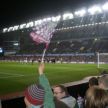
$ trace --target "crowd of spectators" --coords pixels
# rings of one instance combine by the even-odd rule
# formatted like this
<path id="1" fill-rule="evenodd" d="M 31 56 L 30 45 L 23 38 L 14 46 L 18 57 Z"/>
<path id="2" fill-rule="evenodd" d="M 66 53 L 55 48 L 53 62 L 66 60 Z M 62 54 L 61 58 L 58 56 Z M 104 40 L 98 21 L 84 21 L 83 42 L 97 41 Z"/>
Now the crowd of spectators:
<path id="1" fill-rule="evenodd" d="M 36 107 L 34 106 L 39 106 L 35 108 L 57 108 L 58 108 L 58 104 L 54 101 L 55 98 L 58 103 L 63 103 L 60 105 L 65 104 L 61 107 L 64 108 L 108 108 L 108 75 L 103 75 L 99 77 L 91 77 L 89 80 L 89 88 L 88 88 L 84 97 L 84 100 L 78 93 L 78 98 L 76 99 L 69 94 L 67 88 L 62 85 L 59 85 L 53 86 L 53 95 L 48 80 L 43 72 L 44 72 L 44 64 L 41 64 L 38 69 L 39 73 L 39 84 L 41 85 L 32 85 L 27 88 L 25 92 L 25 96 L 24 100 L 27 107 L 28 105 L 30 108 L 34 108 Z"/>
<path id="2" fill-rule="evenodd" d="M 70 56 L 62 55 L 54 55 L 56 56 L 52 55 L 54 56 L 45 56 L 44 61 L 44 62 L 51 63 L 96 63 L 97 61 L 97 57 L 93 55 L 88 56 L 90 55 L 68 55 Z M 28 63 L 39 63 L 41 61 L 42 55 L 38 56 L 34 55 L 33 56 L 29 55 L 12 55 L 10 56 L 4 56 L 0 58 L 1 61 L 12 62 Z"/>
<path id="3" fill-rule="evenodd" d="M 85 40 L 81 39 L 73 40 L 72 39 L 60 41 L 61 40 L 55 41 L 51 41 L 51 42 L 48 48 L 47 53 L 50 54 L 64 54 L 79 53 L 94 53 L 98 52 L 103 53 L 104 51 L 104 53 L 108 52 L 107 45 L 108 47 L 108 39 L 100 39 L 95 38 L 91 39 L 83 39 Z M 44 48 L 45 48 L 45 45 L 43 44 L 35 45 L 37 44 L 30 44 L 28 45 L 24 44 L 20 47 L 19 54 L 40 54 L 42 53 Z"/>

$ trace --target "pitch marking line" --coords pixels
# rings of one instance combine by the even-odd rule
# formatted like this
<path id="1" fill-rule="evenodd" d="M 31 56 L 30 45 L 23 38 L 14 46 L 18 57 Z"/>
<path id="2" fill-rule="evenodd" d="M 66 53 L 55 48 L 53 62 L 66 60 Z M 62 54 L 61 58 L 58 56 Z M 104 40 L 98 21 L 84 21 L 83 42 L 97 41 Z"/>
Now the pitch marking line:
<path id="1" fill-rule="evenodd" d="M 17 77 L 21 77 L 25 75 L 19 74 L 14 74 L 10 73 L 0 72 L 0 74 L 4 75 L 2 74 L 6 75 L 10 75 L 8 76 L 0 77 L 0 79 L 9 78 L 14 77 L 12 78 Z"/>

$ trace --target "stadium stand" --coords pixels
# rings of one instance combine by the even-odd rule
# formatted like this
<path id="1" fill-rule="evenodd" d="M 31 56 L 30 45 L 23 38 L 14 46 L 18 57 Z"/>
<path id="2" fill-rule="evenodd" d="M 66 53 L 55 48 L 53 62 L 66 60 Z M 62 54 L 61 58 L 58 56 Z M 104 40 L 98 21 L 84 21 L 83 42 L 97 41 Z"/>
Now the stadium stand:
<path id="1" fill-rule="evenodd" d="M 51 54 L 74 53 L 90 53 L 101 52 L 99 53 L 105 52 L 103 53 L 108 52 L 107 45 L 108 47 L 108 29 L 107 31 L 108 23 L 105 22 L 107 22 L 108 16 L 106 13 L 99 13 L 101 14 L 91 15 L 87 15 L 83 17 L 76 17 L 73 19 L 65 20 L 61 20 L 58 24 L 56 28 L 56 32 L 55 32 L 48 50 L 47 53 Z M 44 46 L 43 44 L 39 45 L 35 45 L 37 44 L 31 41 L 33 40 L 29 36 L 32 29 L 33 28 L 27 28 L 29 29 L 25 29 L 11 32 L 3 34 L 1 34 L 1 40 L 3 40 L 1 44 L 4 49 L 5 53 L 8 52 L 12 52 L 16 54 L 41 54 L 43 50 Z M 15 44 L 16 43 L 18 44 Z"/>
<path id="2" fill-rule="evenodd" d="M 72 19 L 66 20 L 60 20 L 56 28 L 56 32 L 55 32 L 48 49 L 46 53 L 46 57 L 45 58 L 46 62 L 50 62 L 55 61 L 62 63 L 63 62 L 67 62 L 77 63 L 75 62 L 82 63 L 89 63 L 87 62 L 93 63 L 97 61 L 96 58 L 96 52 L 104 53 L 108 53 L 108 47 L 107 49 L 108 43 L 108 16 L 107 12 L 103 12 L 95 15 L 88 15 L 81 17 L 76 17 Z M 0 55 L 0 60 L 7 61 L 16 61 L 23 62 L 27 61 L 32 62 L 32 60 L 35 62 L 40 62 L 41 57 L 43 50 L 45 46 L 44 44 L 36 45 L 29 36 L 32 29 L 33 28 L 28 28 L 26 29 L 4 33 L 3 32 L 0 36 L 0 40 L 2 40 L 0 44 L 0 47 L 3 47 L 4 53 L 1 57 Z M 68 88 L 69 93 L 76 98 L 79 93 L 83 98 L 85 95 L 85 93 L 88 87 L 88 82 L 81 82 L 79 85 L 78 81 L 76 84 L 69 84 L 64 85 Z M 23 96 L 21 96 L 21 97 L 9 99 L 3 99 L 1 100 L 2 108 L 25 108 L 25 106 L 23 100 Z"/>

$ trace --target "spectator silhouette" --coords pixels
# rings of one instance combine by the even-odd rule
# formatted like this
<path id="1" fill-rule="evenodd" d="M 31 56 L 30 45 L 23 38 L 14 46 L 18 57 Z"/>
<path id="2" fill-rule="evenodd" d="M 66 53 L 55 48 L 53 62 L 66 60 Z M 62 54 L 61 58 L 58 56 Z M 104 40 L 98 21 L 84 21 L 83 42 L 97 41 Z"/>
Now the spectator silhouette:
<path id="1" fill-rule="evenodd" d="M 89 87 L 95 86 L 98 85 L 98 79 L 95 77 L 91 77 L 89 80 Z"/>
<path id="2" fill-rule="evenodd" d="M 95 86 L 91 87 L 87 90 L 86 95 L 86 97 L 85 108 L 108 108 L 108 92 L 104 90 L 98 86 Z"/>
<path id="3" fill-rule="evenodd" d="M 102 76 L 101 76 L 98 81 L 99 85 L 99 87 L 104 89 L 108 91 L 108 75 L 107 74 Z"/>

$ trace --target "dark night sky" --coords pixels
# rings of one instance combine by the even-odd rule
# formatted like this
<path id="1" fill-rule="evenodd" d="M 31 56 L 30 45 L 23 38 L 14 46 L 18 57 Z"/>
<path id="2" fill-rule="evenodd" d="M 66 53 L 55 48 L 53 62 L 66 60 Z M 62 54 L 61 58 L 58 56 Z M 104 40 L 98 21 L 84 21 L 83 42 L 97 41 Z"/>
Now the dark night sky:
<path id="1" fill-rule="evenodd" d="M 34 21 L 37 18 L 39 18 L 52 15 L 56 15 L 60 13 L 68 11 L 72 11 L 74 9 L 79 9 L 83 7 L 93 6 L 91 5 L 94 4 L 99 3 L 104 1 L 108 1 L 108 0 L 16 0 L 12 1 L 8 0 L 7 1 L 3 0 L 4 1 L 0 3 L 0 29 L 1 29 L 5 27 L 13 26 L 17 24 L 22 24 L 20 23 L 28 22 L 32 20 Z"/>

